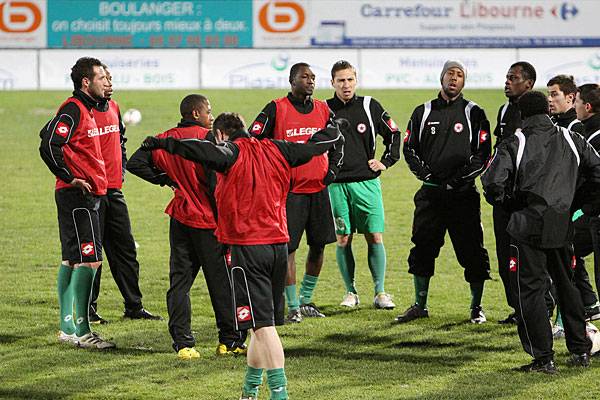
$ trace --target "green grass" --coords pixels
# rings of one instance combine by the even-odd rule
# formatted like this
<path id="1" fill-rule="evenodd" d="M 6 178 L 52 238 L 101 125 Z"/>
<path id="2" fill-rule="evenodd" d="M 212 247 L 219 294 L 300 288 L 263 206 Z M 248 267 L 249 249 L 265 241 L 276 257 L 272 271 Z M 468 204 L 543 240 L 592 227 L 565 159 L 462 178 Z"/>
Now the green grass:
<path id="1" fill-rule="evenodd" d="M 530 360 L 521 347 L 514 327 L 502 327 L 494 322 L 508 314 L 499 278 L 487 283 L 483 303 L 490 323 L 475 327 L 468 323 L 469 291 L 448 240 L 441 252 L 430 290 L 430 319 L 401 326 L 391 324 L 394 317 L 413 301 L 413 284 L 407 270 L 414 193 L 419 185 L 402 161 L 381 176 L 387 217 L 384 237 L 388 258 L 386 289 L 395 296 L 396 311 L 376 311 L 371 307 L 372 285 L 366 262 L 366 247 L 362 238 L 356 237 L 354 248 L 357 264 L 357 281 L 362 304 L 359 310 L 347 311 L 338 306 L 345 291 L 335 261 L 334 245 L 326 249 L 325 265 L 314 298 L 329 318 L 279 328 L 285 348 L 289 391 L 293 399 L 359 399 L 600 398 L 598 366 L 584 372 L 563 367 L 567 353 L 563 340 L 556 345 L 560 374 L 554 377 L 514 373 L 510 369 Z M 38 155 L 38 131 L 66 97 L 67 92 L 0 92 L 0 177 L 0 378 L 0 398 L 21 399 L 140 399 L 237 399 L 245 367 L 245 359 L 215 358 L 216 334 L 204 278 L 199 277 L 191 293 L 194 313 L 193 326 L 202 358 L 199 362 L 179 362 L 174 355 L 166 322 L 121 321 L 122 299 L 107 270 L 104 276 L 99 310 L 111 323 L 98 329 L 103 336 L 114 339 L 119 349 L 108 353 L 90 352 L 57 344 L 58 310 L 55 285 L 60 255 L 53 190 L 54 180 Z M 129 205 L 135 238 L 140 243 L 141 283 L 145 307 L 166 317 L 165 295 L 168 288 L 168 220 L 163 210 L 171 195 L 168 189 L 156 187 L 129 175 L 124 189 Z M 160 133 L 178 122 L 178 103 L 187 92 L 180 91 L 116 92 L 122 110 L 133 107 L 142 111 L 144 122 L 128 130 L 128 149 L 131 154 L 146 135 Z M 249 123 L 268 101 L 286 91 L 206 91 L 216 112 L 239 111 Z M 434 91 L 368 91 L 386 107 L 400 127 L 404 127 L 413 107 L 435 95 Z M 486 109 L 490 120 L 495 120 L 497 108 L 505 101 L 501 91 L 466 91 L 466 95 Z M 482 205 L 485 241 L 492 263 L 496 265 L 490 206 Z M 307 250 L 303 247 L 298 251 L 299 277 Z M 261 399 L 268 399 L 267 388 L 262 387 Z M 325 98 L 330 92 L 320 91 L 316 97 Z"/>

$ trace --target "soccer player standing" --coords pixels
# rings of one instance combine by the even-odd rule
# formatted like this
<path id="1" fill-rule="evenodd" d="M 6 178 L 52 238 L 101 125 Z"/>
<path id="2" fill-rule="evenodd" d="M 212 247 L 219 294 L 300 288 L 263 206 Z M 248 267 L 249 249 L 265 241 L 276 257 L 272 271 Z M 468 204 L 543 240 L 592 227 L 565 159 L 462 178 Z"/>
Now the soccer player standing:
<path id="1" fill-rule="evenodd" d="M 94 110 L 94 115 L 99 131 L 99 139 L 107 176 L 107 195 L 101 198 L 99 213 L 103 249 L 109 264 L 111 273 L 124 300 L 125 311 L 123 317 L 135 319 L 161 320 L 161 316 L 156 316 L 145 310 L 142 304 L 142 294 L 139 287 L 139 265 L 127 206 L 124 195 L 121 190 L 125 174 L 126 155 L 125 142 L 125 127 L 122 121 L 118 104 L 111 98 L 113 93 L 112 78 L 107 66 L 103 65 L 107 78 L 108 86 L 103 98 L 99 103 L 99 108 Z M 107 323 L 97 312 L 97 300 L 99 295 L 102 265 L 97 270 L 92 291 L 89 315 L 91 323 Z"/>
<path id="2" fill-rule="evenodd" d="M 309 317 L 325 317 L 311 300 L 323 265 L 325 245 L 336 241 L 334 224 L 327 185 L 333 181 L 341 164 L 343 155 L 341 147 L 337 146 L 334 151 L 314 158 L 308 163 L 292 171 L 292 187 L 286 203 L 290 241 L 288 245 L 288 272 L 285 290 L 288 306 L 287 322 L 301 322 L 303 315 Z M 326 102 L 312 99 L 315 83 L 315 76 L 307 63 L 298 63 L 291 66 L 289 78 L 291 89 L 287 96 L 275 100 L 267 104 L 252 124 L 250 133 L 260 139 L 269 138 L 300 143 L 306 143 L 313 133 L 325 127 L 332 117 Z M 295 254 L 305 229 L 309 250 L 299 297 L 296 290 L 296 269 Z"/>
<path id="3" fill-rule="evenodd" d="M 378 308 L 391 309 L 395 307 L 390 295 L 385 292 L 384 286 L 386 266 L 386 255 L 383 243 L 384 221 L 384 212 L 379 175 L 400 159 L 400 139 L 397 126 L 378 101 L 369 96 L 356 96 L 357 77 L 355 68 L 348 61 L 338 61 L 333 66 L 331 72 L 332 78 L 331 82 L 335 92 L 334 97 L 326 101 L 337 117 L 349 120 L 349 126 L 341 131 L 345 137 L 344 152 L 344 163 L 329 189 L 337 236 L 336 258 L 347 292 L 341 304 L 342 306 L 353 307 L 360 303 L 354 281 L 355 262 L 352 250 L 353 232 L 364 233 L 368 248 L 368 262 L 375 288 L 374 306 Z M 380 160 L 375 159 L 377 133 L 384 138 L 385 150 Z"/>
<path id="4" fill-rule="evenodd" d="M 216 233 L 219 242 L 229 245 L 231 253 L 231 275 L 234 287 L 234 302 L 237 329 L 253 329 L 247 355 L 247 370 L 243 388 L 242 399 L 256 399 L 265 368 L 272 400 L 288 399 L 287 381 L 284 369 L 284 355 L 282 345 L 274 325 L 281 325 L 283 321 L 283 291 L 287 266 L 287 244 L 289 240 L 286 219 L 286 200 L 293 174 L 292 168 L 308 162 L 312 157 L 325 152 L 336 142 L 344 140 L 335 124 L 313 134 L 304 145 L 277 140 L 258 140 L 249 135 L 240 116 L 234 113 L 225 113 L 218 116 L 213 127 L 219 146 L 205 140 L 177 140 L 173 138 L 147 138 L 142 146 L 149 150 L 161 149 L 197 162 L 201 162 L 219 173 L 216 191 L 218 222 Z"/>
<path id="5" fill-rule="evenodd" d="M 105 167 L 100 147 L 99 134 L 93 111 L 104 96 L 107 84 L 106 74 L 99 60 L 85 57 L 77 60 L 70 73 L 75 89 L 72 96 L 61 105 L 56 115 L 40 132 L 41 144 L 39 149 L 41 157 L 56 177 L 56 188 L 55 195 L 63 260 L 59 268 L 58 279 L 58 295 L 60 311 L 60 322 L 59 341 L 73 344 L 86 348 L 106 349 L 116 347 L 113 343 L 107 342 L 91 331 L 88 316 L 91 289 L 96 271 L 102 260 L 102 250 L 98 212 L 102 196 L 106 195 L 107 183 Z"/>
<path id="6" fill-rule="evenodd" d="M 571 216 L 575 194 L 579 178 L 584 178 L 593 196 L 587 197 L 581 207 L 586 215 L 597 215 L 600 210 L 600 157 L 583 137 L 553 124 L 548 115 L 548 100 L 542 92 L 530 92 L 521 97 L 518 107 L 523 119 L 522 128 L 498 145 L 493 159 L 482 178 L 486 198 L 490 203 L 507 207 L 512 210 L 507 230 L 511 238 L 510 271 L 510 281 L 518 301 L 518 332 L 524 350 L 533 357 L 533 361 L 519 369 L 525 372 L 555 373 L 552 331 L 546 315 L 547 309 L 544 299 L 549 275 L 556 286 L 559 306 L 562 314 L 566 333 L 566 345 L 571 354 L 568 364 L 572 366 L 588 367 L 591 342 L 587 337 L 583 303 L 573 280 L 574 257 L 571 242 Z"/>
<path id="7" fill-rule="evenodd" d="M 532 89 L 536 80 L 536 71 L 530 63 L 524 61 L 520 61 L 510 66 L 506 76 L 504 92 L 508 100 L 498 110 L 496 126 L 494 132 L 496 138 L 496 146 L 505 139 L 513 135 L 516 130 L 521 127 L 521 118 L 517 106 L 520 97 Z M 509 273 L 510 238 L 506 230 L 510 215 L 508 211 L 499 206 L 493 206 L 493 215 L 494 231 L 499 274 L 503 284 L 508 305 L 516 311 L 517 301 L 511 290 Z M 498 322 L 502 324 L 517 324 L 514 310 L 506 317 Z"/>
<path id="8" fill-rule="evenodd" d="M 464 276 L 471 288 L 471 323 L 482 323 L 486 321 L 481 305 L 485 279 L 490 279 L 488 254 L 483 245 L 483 234 L 480 216 L 480 197 L 473 180 L 483 171 L 491 153 L 491 141 L 489 133 L 489 123 L 483 110 L 475 103 L 464 98 L 462 92 L 466 77 L 466 68 L 461 62 L 449 60 L 445 63 L 440 77 L 442 88 L 437 98 L 417 107 L 414 111 L 408 124 L 403 152 L 410 169 L 423 184 L 414 197 L 415 207 L 412 236 L 413 246 L 408 259 L 409 271 L 414 277 L 416 303 L 395 319 L 401 323 L 428 316 L 426 305 L 429 282 L 434 273 L 435 261 L 443 244 L 446 231 L 448 231 L 459 263 L 464 269 Z"/>
<path id="9" fill-rule="evenodd" d="M 201 267 L 205 277 L 219 333 L 219 343 L 216 351 L 218 355 L 246 354 L 246 331 L 235 331 L 232 299 L 232 291 L 223 246 L 217 241 L 214 231 L 217 226 L 214 193 L 215 173 L 204 166 L 160 150 L 150 153 L 141 149 L 136 151 L 127 164 L 128 170 L 143 179 L 155 184 L 173 187 L 174 196 L 164 212 L 171 216 L 169 234 L 171 251 L 169 276 L 170 287 L 167 293 L 167 305 L 169 316 L 169 331 L 173 340 L 173 347 L 181 359 L 195 359 L 201 357 L 194 347 L 196 342 L 191 329 L 191 315 L 190 290 Z M 202 95 L 190 94 L 182 100 L 180 106 L 181 122 L 175 127 L 157 136 L 159 138 L 170 138 L 194 141 L 215 140 L 210 131 L 214 120 L 209 100 Z"/>

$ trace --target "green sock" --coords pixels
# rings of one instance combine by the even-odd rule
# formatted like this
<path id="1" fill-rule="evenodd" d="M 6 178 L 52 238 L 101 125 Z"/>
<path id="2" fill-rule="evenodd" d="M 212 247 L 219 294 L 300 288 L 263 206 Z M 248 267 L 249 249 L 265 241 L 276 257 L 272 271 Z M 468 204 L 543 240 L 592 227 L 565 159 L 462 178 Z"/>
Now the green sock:
<path id="1" fill-rule="evenodd" d="M 74 300 L 76 320 L 75 323 L 75 332 L 78 337 L 82 336 L 90 332 L 91 330 L 88 317 L 90 299 L 92 286 L 96 270 L 90 267 L 85 266 L 81 266 L 74 269 L 72 276 L 72 288 Z"/>
<path id="2" fill-rule="evenodd" d="M 318 280 L 318 276 L 308 275 L 310 274 L 304 274 L 303 280 L 301 284 L 300 291 L 300 304 L 307 304 L 311 303 L 312 299 L 313 292 L 316 286 Z"/>
<path id="3" fill-rule="evenodd" d="M 291 285 L 285 286 L 285 294 L 288 306 L 288 310 L 290 311 L 299 309 L 299 302 L 296 290 L 296 285 L 295 284 Z"/>
<path id="4" fill-rule="evenodd" d="M 563 325 L 562 316 L 559 308 L 557 306 L 557 313 L 555 323 L 555 325 L 560 326 L 561 328 L 565 327 Z"/>
<path id="5" fill-rule="evenodd" d="M 256 398 L 258 397 L 258 392 L 259 388 L 262 383 L 263 368 L 255 368 L 247 365 L 246 373 L 242 389 L 245 396 Z"/>
<path id="6" fill-rule="evenodd" d="M 471 282 L 470 284 L 471 296 L 472 297 L 471 302 L 471 309 L 481 305 L 481 301 L 483 293 L 484 287 L 484 281 L 480 281 L 482 282 Z"/>
<path id="7" fill-rule="evenodd" d="M 75 325 L 73 319 L 73 294 L 70 285 L 73 268 L 63 264 L 61 264 L 59 268 L 57 283 L 58 295 L 60 314 L 60 330 L 67 334 L 73 334 L 75 331 Z"/>
<path id="8" fill-rule="evenodd" d="M 430 277 L 426 277 L 415 275 L 413 275 L 415 291 L 415 303 L 425 309 L 427 305 L 428 289 L 429 287 Z"/>
<path id="9" fill-rule="evenodd" d="M 345 285 L 347 292 L 357 293 L 354 282 L 355 265 L 355 261 L 353 256 L 352 249 L 350 244 L 344 247 L 336 246 L 336 257 L 337 263 Z"/>
<path id="10" fill-rule="evenodd" d="M 287 385 L 287 380 L 285 374 L 284 368 L 278 368 L 276 369 L 267 369 L 267 381 L 269 388 L 271 392 L 271 400 L 288 400 Z"/>
<path id="11" fill-rule="evenodd" d="M 374 243 L 368 245 L 368 263 L 371 273 L 375 288 L 375 296 L 379 293 L 385 292 L 384 285 L 385 280 L 386 262 L 386 254 L 385 249 L 383 243 Z"/>

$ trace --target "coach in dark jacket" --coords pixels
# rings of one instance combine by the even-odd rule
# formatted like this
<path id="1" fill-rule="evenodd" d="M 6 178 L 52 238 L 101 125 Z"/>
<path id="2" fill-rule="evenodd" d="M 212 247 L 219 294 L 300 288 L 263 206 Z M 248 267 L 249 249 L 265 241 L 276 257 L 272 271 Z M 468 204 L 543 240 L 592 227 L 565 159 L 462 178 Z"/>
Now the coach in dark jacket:
<path id="1" fill-rule="evenodd" d="M 547 284 L 546 277 L 550 275 L 557 288 L 559 305 L 562 311 L 567 347 L 572 354 L 569 365 L 589 366 L 590 341 L 587 337 L 583 305 L 578 291 L 572 281 L 571 213 L 571 208 L 579 175 L 585 176 L 596 194 L 600 188 L 600 158 L 590 145 L 579 135 L 554 125 L 548 115 L 548 104 L 545 95 L 539 92 L 531 92 L 523 95 L 519 102 L 519 108 L 523 119 L 522 130 L 517 130 L 514 136 L 503 141 L 497 148 L 496 153 L 489 167 L 482 177 L 486 199 L 493 205 L 507 208 L 511 213 L 507 230 L 511 238 L 510 275 L 511 286 L 517 295 L 519 316 L 518 332 L 525 351 L 533 357 L 533 362 L 520 368 L 523 371 L 555 372 L 552 334 L 544 299 Z M 582 205 L 584 213 L 591 215 L 599 210 L 600 198 L 597 194 L 588 200 L 595 202 Z"/>

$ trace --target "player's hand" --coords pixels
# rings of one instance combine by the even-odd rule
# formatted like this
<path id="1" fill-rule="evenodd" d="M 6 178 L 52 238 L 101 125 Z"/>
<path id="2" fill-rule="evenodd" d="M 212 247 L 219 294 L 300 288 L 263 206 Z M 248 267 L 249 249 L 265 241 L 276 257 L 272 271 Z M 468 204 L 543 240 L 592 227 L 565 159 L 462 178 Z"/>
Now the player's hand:
<path id="1" fill-rule="evenodd" d="M 337 125 L 341 132 L 342 131 L 349 130 L 351 127 L 350 123 L 347 119 L 343 118 L 336 118 L 335 120 L 334 118 L 334 123 Z"/>
<path id="2" fill-rule="evenodd" d="M 372 159 L 368 161 L 369 168 L 374 172 L 383 171 L 384 171 L 388 168 L 385 165 L 378 160 L 374 159 Z"/>
<path id="3" fill-rule="evenodd" d="M 332 183 L 333 183 L 336 177 L 335 173 L 330 169 L 327 173 L 323 180 L 323 184 L 327 186 Z"/>
<path id="4" fill-rule="evenodd" d="M 69 184 L 73 186 L 79 188 L 85 193 L 90 193 L 92 189 L 91 185 L 84 180 L 78 178 L 74 178 Z"/>
<path id="5" fill-rule="evenodd" d="M 580 217 L 584 215 L 584 213 L 580 208 L 573 213 L 572 220 L 572 222 L 574 222 L 580 218 Z"/>
<path id="6" fill-rule="evenodd" d="M 157 138 L 153 136 L 147 136 L 142 143 L 140 148 L 144 151 L 151 151 L 160 147 L 160 140 Z"/>

